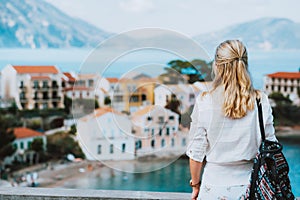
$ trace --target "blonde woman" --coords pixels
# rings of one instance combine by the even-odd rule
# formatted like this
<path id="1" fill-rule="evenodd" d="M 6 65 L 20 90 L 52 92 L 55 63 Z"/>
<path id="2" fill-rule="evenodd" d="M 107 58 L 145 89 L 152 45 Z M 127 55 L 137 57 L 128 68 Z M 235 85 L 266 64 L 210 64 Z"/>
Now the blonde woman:
<path id="1" fill-rule="evenodd" d="M 277 141 L 274 134 L 273 119 L 271 108 L 267 96 L 263 93 L 253 88 L 248 69 L 248 60 L 246 48 L 239 40 L 229 40 L 222 43 L 217 47 L 213 66 L 213 70 L 215 75 L 211 89 L 207 92 L 198 96 L 193 112 L 191 116 L 190 141 L 186 153 L 190 159 L 190 167 L 191 179 L 190 184 L 193 189 L 192 194 L 192 199 L 211 200 L 221 199 L 224 200 L 236 200 L 244 194 L 249 183 L 254 158 L 258 150 L 261 140 L 256 103 L 256 98 L 260 98 L 262 103 L 266 137 L 268 140 Z"/>

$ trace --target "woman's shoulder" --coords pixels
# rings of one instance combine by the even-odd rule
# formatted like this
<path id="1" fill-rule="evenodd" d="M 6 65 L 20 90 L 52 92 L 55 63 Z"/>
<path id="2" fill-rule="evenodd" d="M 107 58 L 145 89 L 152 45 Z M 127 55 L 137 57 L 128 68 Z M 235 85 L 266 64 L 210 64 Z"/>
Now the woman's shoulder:
<path id="1" fill-rule="evenodd" d="M 217 102 L 215 101 L 221 102 L 223 102 L 222 101 L 224 97 L 222 89 L 218 88 L 214 89 L 216 90 L 210 91 L 212 90 L 203 91 L 200 93 L 199 94 L 196 99 L 197 102 L 196 103 L 207 105 L 216 105 Z"/>

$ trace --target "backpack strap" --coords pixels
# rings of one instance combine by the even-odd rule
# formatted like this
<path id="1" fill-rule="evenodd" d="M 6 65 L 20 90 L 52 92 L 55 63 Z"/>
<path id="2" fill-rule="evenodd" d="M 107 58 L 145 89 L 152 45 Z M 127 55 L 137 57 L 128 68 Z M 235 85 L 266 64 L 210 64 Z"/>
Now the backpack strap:
<path id="1" fill-rule="evenodd" d="M 265 133 L 263 119 L 262 104 L 260 100 L 260 99 L 257 98 L 256 100 L 258 109 L 258 113 L 259 119 L 260 129 L 262 141 L 265 141 Z"/>
<path id="2" fill-rule="evenodd" d="M 255 200 L 256 198 L 254 193 L 255 191 L 256 182 L 258 179 L 258 174 L 260 163 L 259 164 L 260 160 L 259 159 L 255 159 L 254 161 L 254 165 L 253 170 L 251 176 L 251 182 L 250 187 L 249 200 Z M 256 101 L 258 109 L 258 115 L 259 119 L 260 129 L 261 134 L 262 142 L 265 141 L 265 133 L 263 120 L 262 105 L 260 99 L 257 98 Z"/>

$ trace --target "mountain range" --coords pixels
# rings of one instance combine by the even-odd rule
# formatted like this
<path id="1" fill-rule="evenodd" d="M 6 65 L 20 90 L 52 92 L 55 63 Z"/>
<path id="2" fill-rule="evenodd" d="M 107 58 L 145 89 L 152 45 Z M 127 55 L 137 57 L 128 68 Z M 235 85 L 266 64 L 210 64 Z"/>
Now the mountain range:
<path id="1" fill-rule="evenodd" d="M 70 17 L 52 5 L 42 0 L 1 0 L 0 7 L 0 47 L 11 48 L 51 48 L 74 47 L 93 47 L 112 34 L 102 30 L 101 30 L 79 19 Z"/>
<path id="2" fill-rule="evenodd" d="M 300 49 L 300 23 L 296 23 L 288 19 L 282 18 L 261 18 L 259 19 L 227 27 L 221 30 L 205 34 L 202 34 L 194 37 L 194 39 L 210 52 L 215 49 L 217 45 L 225 40 L 232 39 L 239 39 L 244 42 L 249 49 L 261 50 Z"/>
<path id="3" fill-rule="evenodd" d="M 93 47 L 97 46 L 100 42 L 114 34 L 98 28 L 82 20 L 69 16 L 49 3 L 43 0 L 1 0 L 0 7 L 0 48 L 44 48 Z M 219 43 L 227 39 L 239 39 L 243 41 L 248 48 L 257 50 L 292 49 L 300 49 L 300 23 L 296 23 L 288 19 L 282 18 L 261 18 L 255 20 L 227 27 L 221 30 L 199 35 L 193 37 L 193 39 L 203 46 L 208 52 L 212 52 Z M 176 40 L 176 38 L 165 37 L 161 34 L 153 38 L 152 36 L 147 39 L 152 40 L 158 39 L 160 41 Z M 129 38 L 125 40 L 129 42 Z"/>

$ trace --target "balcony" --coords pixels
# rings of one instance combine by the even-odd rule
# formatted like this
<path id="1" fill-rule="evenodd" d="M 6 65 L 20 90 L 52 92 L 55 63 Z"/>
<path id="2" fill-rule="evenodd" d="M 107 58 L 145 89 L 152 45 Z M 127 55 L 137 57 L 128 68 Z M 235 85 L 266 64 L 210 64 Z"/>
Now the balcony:
<path id="1" fill-rule="evenodd" d="M 23 103 L 28 102 L 28 99 L 24 97 L 22 98 L 20 98 L 20 102 Z"/>
<path id="2" fill-rule="evenodd" d="M 164 200 L 177 200 L 190 199 L 191 193 L 182 193 L 160 192 L 134 191 L 105 190 L 74 189 L 49 188 L 39 188 L 17 187 L 6 187 L 8 188 L 2 187 L 4 188 L 0 188 L 0 199 L 28 200 L 55 200 L 59 199 L 70 200 L 95 199 L 110 200 L 122 200 L 126 199 L 135 200 L 155 200 L 159 199 Z"/>
<path id="3" fill-rule="evenodd" d="M 52 97 L 52 99 L 51 97 L 52 101 L 60 101 L 61 99 L 61 97 Z"/>
<path id="4" fill-rule="evenodd" d="M 22 85 L 18 87 L 20 88 L 19 89 L 22 91 L 26 91 L 27 89 L 27 87 Z"/>

